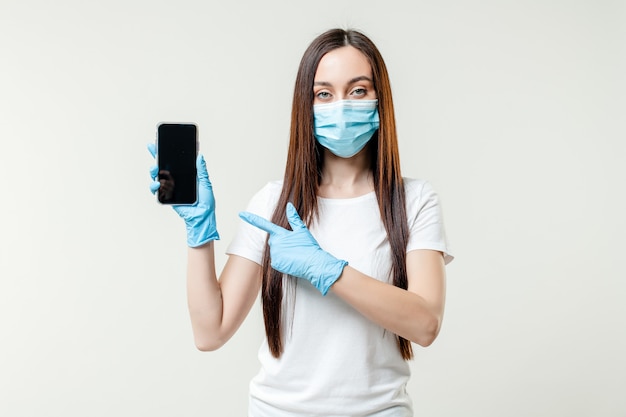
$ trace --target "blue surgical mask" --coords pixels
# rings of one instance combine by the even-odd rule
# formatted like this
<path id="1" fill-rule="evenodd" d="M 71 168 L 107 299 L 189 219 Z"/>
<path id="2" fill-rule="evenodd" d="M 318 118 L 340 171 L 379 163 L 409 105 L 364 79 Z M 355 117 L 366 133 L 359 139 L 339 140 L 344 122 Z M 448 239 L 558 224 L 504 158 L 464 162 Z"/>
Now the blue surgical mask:
<path id="1" fill-rule="evenodd" d="M 336 155 L 343 158 L 349 158 L 357 154 L 368 142 L 379 127 L 378 100 L 343 100 L 330 103 L 313 105 L 314 121 L 314 134 L 317 141 Z"/>

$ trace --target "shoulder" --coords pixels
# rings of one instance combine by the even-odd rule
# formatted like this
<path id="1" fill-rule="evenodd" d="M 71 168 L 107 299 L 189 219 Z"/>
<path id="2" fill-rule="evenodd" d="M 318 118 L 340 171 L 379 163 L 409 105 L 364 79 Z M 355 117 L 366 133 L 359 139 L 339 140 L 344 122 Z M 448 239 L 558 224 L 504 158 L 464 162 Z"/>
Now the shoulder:
<path id="1" fill-rule="evenodd" d="M 258 190 L 253 198 L 277 199 L 282 191 L 283 181 L 281 180 L 273 180 L 275 181 L 270 181 L 263 186 L 262 188 Z"/>
<path id="2" fill-rule="evenodd" d="M 407 211 L 407 217 L 410 234 L 410 238 L 407 247 L 407 251 L 418 249 L 428 249 L 440 251 L 444 254 L 444 260 L 447 265 L 454 257 L 449 253 L 447 240 L 444 226 L 442 210 L 439 197 L 432 186 L 429 181 L 421 179 L 404 179 Z"/>
<path id="3" fill-rule="evenodd" d="M 410 178 L 404 177 L 403 179 L 406 198 L 407 202 L 414 200 L 419 199 L 427 198 L 432 195 L 436 195 L 436 194 L 430 182 L 424 179 L 420 179 Z"/>
<path id="4" fill-rule="evenodd" d="M 267 183 L 253 195 L 249 202 L 247 210 L 256 214 L 266 217 L 272 213 L 280 195 L 283 184 L 283 180 L 275 180 Z"/>
<path id="5" fill-rule="evenodd" d="M 408 217 L 414 219 L 426 212 L 437 213 L 440 209 L 440 200 L 438 195 L 429 181 L 424 179 L 403 178 L 404 182 L 405 196 Z"/>

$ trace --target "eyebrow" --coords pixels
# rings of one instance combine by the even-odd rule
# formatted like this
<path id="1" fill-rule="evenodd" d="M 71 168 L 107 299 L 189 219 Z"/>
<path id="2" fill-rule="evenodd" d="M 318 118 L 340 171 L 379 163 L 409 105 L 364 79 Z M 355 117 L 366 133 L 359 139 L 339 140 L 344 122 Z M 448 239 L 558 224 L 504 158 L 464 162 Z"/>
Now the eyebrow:
<path id="1" fill-rule="evenodd" d="M 349 80 L 348 84 L 353 84 L 360 81 L 366 81 L 373 82 L 372 79 L 366 76 L 362 75 L 363 76 L 358 76 Z M 324 81 L 315 81 L 313 86 L 332 86 L 332 84 L 328 82 Z"/>

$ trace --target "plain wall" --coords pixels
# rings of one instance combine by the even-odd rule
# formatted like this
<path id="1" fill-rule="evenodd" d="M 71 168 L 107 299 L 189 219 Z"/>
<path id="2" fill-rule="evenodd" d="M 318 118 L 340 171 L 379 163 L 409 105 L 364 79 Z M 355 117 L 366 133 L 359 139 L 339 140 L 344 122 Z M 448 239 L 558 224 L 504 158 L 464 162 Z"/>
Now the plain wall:
<path id="1" fill-rule="evenodd" d="M 163 121 L 196 121 L 216 197 L 218 226 L 222 239 L 216 245 L 218 267 L 225 262 L 224 250 L 237 229 L 238 213 L 265 182 L 282 177 L 286 153 L 293 82 L 302 52 L 314 37 L 333 26 L 358 28 L 371 37 L 384 55 L 392 81 L 404 176 L 429 179 L 441 197 L 448 236 L 456 259 L 449 267 L 446 317 L 439 339 L 427 349 L 417 347 L 409 389 L 419 416 L 626 416 L 626 270 L 621 259 L 625 245 L 626 21 L 625 2 L 604 0 L 462 1 L 190 1 L 0 1 L 0 167 L 3 173 L 0 213 L 0 416 L 245 416 L 249 379 L 259 370 L 256 354 L 264 332 L 258 303 L 236 335 L 220 351 L 199 353 L 193 343 L 185 298 L 185 225 L 170 208 L 158 205 L 148 189 L 151 159 L 145 144 L 154 140 L 156 123 Z"/>

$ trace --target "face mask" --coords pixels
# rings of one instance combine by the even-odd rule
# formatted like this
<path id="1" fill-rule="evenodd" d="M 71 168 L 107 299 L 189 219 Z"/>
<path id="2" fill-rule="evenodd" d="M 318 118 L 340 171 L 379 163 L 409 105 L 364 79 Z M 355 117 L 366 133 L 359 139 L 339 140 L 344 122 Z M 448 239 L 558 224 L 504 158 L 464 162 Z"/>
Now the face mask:
<path id="1" fill-rule="evenodd" d="M 314 119 L 314 134 L 317 141 L 336 155 L 343 158 L 349 158 L 358 153 L 368 142 L 379 127 L 379 116 L 377 106 L 378 100 L 343 100 L 330 103 L 313 105 Z"/>

